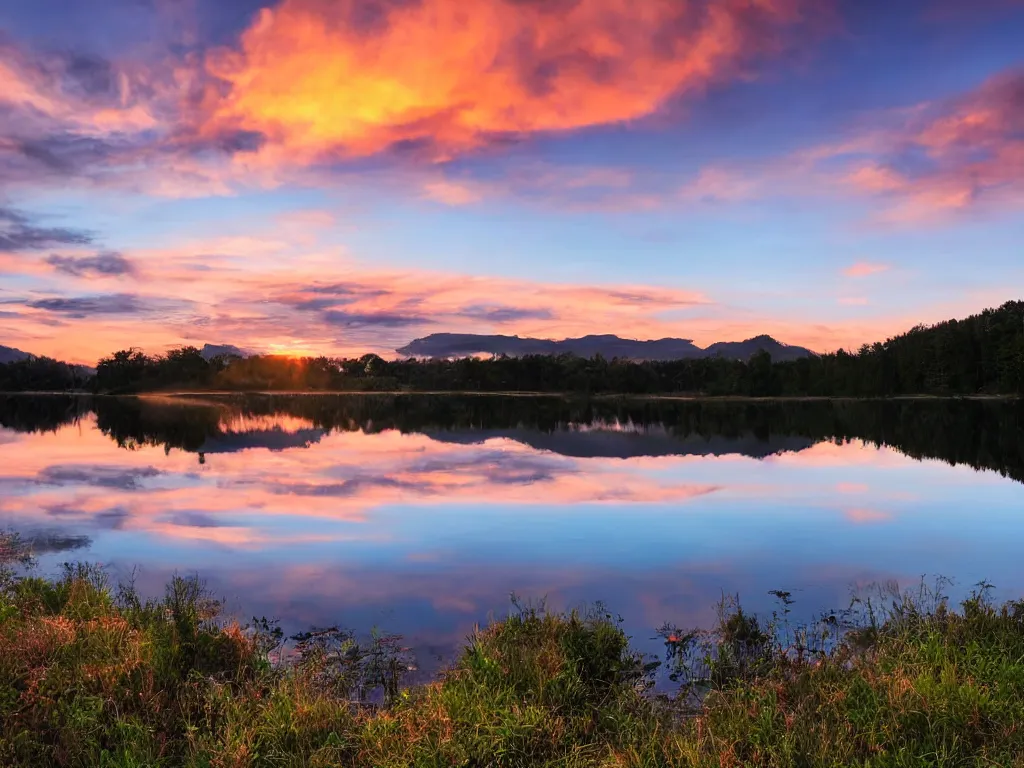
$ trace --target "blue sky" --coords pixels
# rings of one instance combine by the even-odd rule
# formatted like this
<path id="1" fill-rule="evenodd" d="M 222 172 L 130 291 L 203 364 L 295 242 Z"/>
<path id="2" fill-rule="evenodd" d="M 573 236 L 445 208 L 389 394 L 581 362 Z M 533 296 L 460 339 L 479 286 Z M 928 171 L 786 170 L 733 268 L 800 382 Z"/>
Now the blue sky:
<path id="1" fill-rule="evenodd" d="M 567 0 L 558 3 L 434 0 L 215 2 L 211 0 L 46 0 L 0 8 L 0 287 L 0 344 L 85 362 L 127 345 L 158 352 L 176 344 L 216 342 L 281 353 L 389 353 L 412 338 L 436 331 L 497 332 L 560 338 L 593 332 L 640 338 L 679 336 L 704 344 L 765 334 L 823 351 L 881 339 L 921 322 L 934 322 L 1019 298 L 1024 279 L 1024 5 L 1014 0 L 873 2 L 790 0 Z"/>

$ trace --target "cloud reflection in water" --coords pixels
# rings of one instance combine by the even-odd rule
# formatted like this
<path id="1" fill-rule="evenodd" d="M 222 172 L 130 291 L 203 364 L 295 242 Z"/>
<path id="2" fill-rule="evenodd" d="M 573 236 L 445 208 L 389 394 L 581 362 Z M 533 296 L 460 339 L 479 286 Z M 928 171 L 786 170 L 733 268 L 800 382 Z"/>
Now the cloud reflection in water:
<path id="1" fill-rule="evenodd" d="M 600 418 L 544 428 L 514 418 L 478 429 L 454 415 L 416 429 L 405 427 L 417 404 L 392 402 L 373 418 L 351 418 L 350 409 L 378 407 L 365 403 L 302 415 L 309 402 L 247 410 L 230 401 L 84 407 L 62 426 L 43 413 L 44 432 L 0 409 L 9 428 L 0 433 L 0 521 L 16 529 L 89 544 L 73 554 L 105 563 L 118 574 L 140 565 L 140 587 L 156 593 L 173 572 L 197 572 L 242 615 L 278 616 L 290 630 L 337 622 L 406 632 L 425 648 L 451 647 L 476 622 L 506 607 L 509 593 L 546 598 L 556 609 L 599 599 L 621 614 L 640 643 L 664 620 L 693 623 L 710 618 L 709 608 L 723 591 L 742 593 L 754 608 L 770 608 L 767 589 L 790 589 L 809 610 L 843 602 L 852 583 L 941 572 L 967 584 L 987 577 L 1011 592 L 1022 587 L 1014 564 L 1024 537 L 1014 519 L 1024 500 L 1024 486 L 1006 478 L 911 457 L 856 440 L 850 442 L 739 427 L 715 434 L 679 433 L 680 413 L 674 422 Z M 41 556 L 44 569 L 70 557 L 67 550 Z M 973 509 L 971 526 L 963 526 L 963 509 Z"/>

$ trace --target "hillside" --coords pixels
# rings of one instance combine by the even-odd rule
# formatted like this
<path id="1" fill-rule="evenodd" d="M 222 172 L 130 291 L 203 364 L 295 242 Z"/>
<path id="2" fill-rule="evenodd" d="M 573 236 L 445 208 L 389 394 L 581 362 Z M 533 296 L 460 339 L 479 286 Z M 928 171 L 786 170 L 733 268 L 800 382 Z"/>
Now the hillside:
<path id="1" fill-rule="evenodd" d="M 778 362 L 791 361 L 815 355 L 804 347 L 787 345 L 767 335 L 761 335 L 741 342 L 718 342 L 711 345 L 704 350 L 704 355 L 710 357 L 720 357 L 737 360 L 748 360 L 755 354 L 759 352 L 766 352 L 770 354 L 773 361 Z"/>
<path id="2" fill-rule="evenodd" d="M 395 351 L 408 357 L 427 358 L 450 358 L 480 355 L 505 355 L 512 356 L 571 354 L 588 359 L 599 354 L 607 359 L 654 360 L 679 360 L 718 357 L 745 361 L 758 351 L 768 351 L 776 361 L 791 360 L 814 355 L 809 349 L 784 344 L 764 334 L 741 342 L 718 342 L 703 349 L 687 339 L 669 338 L 654 340 L 638 340 L 626 339 L 613 335 L 591 335 L 558 341 L 517 336 L 437 333 L 413 341 Z"/>
<path id="3" fill-rule="evenodd" d="M 15 348 L 0 345 L 0 364 L 4 364 L 22 361 L 31 358 L 31 354 Z"/>

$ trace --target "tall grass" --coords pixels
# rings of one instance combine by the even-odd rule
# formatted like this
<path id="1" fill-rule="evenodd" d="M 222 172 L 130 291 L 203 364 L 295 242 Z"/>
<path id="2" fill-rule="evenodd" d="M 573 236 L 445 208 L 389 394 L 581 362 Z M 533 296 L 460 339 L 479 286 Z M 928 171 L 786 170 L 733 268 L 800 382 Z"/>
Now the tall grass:
<path id="1" fill-rule="evenodd" d="M 100 571 L 80 565 L 56 579 L 6 578 L 0 591 L 0 766 L 191 766 L 709 766 L 1024 766 L 1024 603 L 993 605 L 984 586 L 954 610 L 940 592 L 881 591 L 809 627 L 788 628 L 786 612 L 764 620 L 723 601 L 719 626 L 710 632 L 664 631 L 682 694 L 656 697 L 649 689 L 652 665 L 632 650 L 617 623 L 603 611 L 551 614 L 529 606 L 472 634 L 458 659 L 432 684 L 403 685 L 404 649 L 391 637 L 363 643 L 336 629 L 309 633 L 288 646 L 291 658 L 283 661 L 281 635 L 268 621 L 245 626 L 221 620 L 196 580 L 174 579 L 161 600 L 141 601 L 130 585 L 112 589 Z"/>

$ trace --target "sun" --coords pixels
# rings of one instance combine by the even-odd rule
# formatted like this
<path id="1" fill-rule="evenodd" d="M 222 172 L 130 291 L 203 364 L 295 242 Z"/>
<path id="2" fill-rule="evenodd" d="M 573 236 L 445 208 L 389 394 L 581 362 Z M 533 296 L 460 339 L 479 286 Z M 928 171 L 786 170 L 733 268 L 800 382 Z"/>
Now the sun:
<path id="1" fill-rule="evenodd" d="M 280 343 L 271 343 L 266 345 L 267 354 L 275 356 L 293 358 L 297 358 L 315 357 L 316 354 L 300 342 L 294 341 Z"/>

